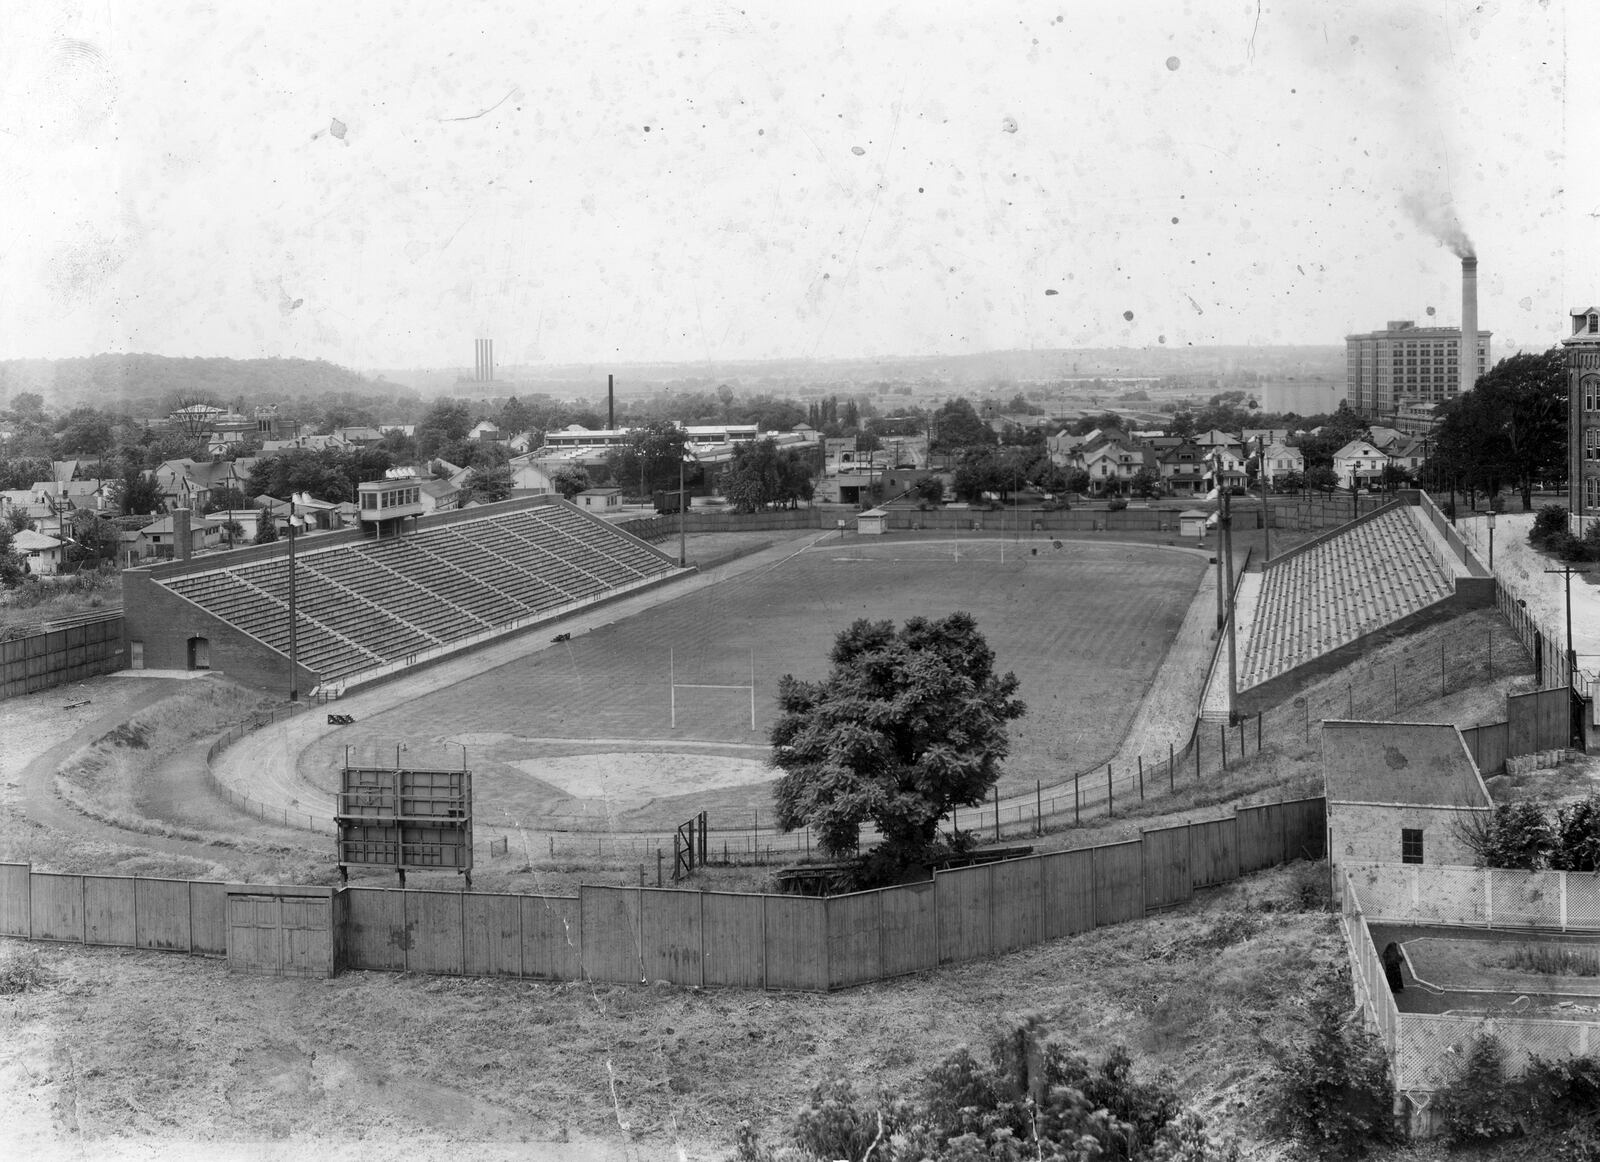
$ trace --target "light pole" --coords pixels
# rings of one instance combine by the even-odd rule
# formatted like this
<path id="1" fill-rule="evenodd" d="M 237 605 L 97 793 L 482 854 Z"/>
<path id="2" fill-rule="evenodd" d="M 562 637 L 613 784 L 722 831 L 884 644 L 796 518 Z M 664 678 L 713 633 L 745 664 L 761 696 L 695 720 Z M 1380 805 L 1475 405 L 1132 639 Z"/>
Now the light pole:
<path id="1" fill-rule="evenodd" d="M 297 635 L 295 534 L 297 522 L 295 496 L 291 493 L 290 506 L 288 566 L 289 578 L 288 594 L 289 624 L 289 642 L 291 675 L 290 682 L 290 703 L 296 703 L 298 690 L 298 664 Z"/>
<path id="2" fill-rule="evenodd" d="M 679 458 L 679 518 L 680 546 L 679 563 L 681 568 L 686 566 L 686 518 L 688 503 L 685 488 L 685 464 L 691 461 L 698 462 L 686 446 Z"/>
<path id="3" fill-rule="evenodd" d="M 1489 552 L 1488 563 L 1492 574 L 1494 567 L 1494 538 L 1496 519 L 1495 515 L 1492 511 L 1487 514 L 1487 523 Z"/>

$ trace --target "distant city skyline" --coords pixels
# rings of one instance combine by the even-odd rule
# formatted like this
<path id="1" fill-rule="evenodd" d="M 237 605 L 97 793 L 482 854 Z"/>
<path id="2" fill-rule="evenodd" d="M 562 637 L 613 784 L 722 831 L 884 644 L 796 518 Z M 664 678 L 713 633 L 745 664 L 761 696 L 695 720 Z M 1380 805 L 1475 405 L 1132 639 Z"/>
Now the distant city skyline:
<path id="1" fill-rule="evenodd" d="M 0 358 L 84 356 L 101 352 L 318 358 L 356 368 L 472 369 L 474 339 L 492 338 L 498 366 L 904 357 L 1029 348 L 1337 345 L 1390 319 L 1457 325 L 1462 231 L 1480 254 L 1480 326 L 1495 333 L 1493 357 L 1558 341 L 1570 310 L 1600 299 L 1600 159 L 1591 148 L 1600 82 L 1585 65 L 1600 21 L 1573 0 L 1519 6 L 1365 0 L 1336 6 L 1188 11 L 1154 0 L 1085 12 L 1064 4 L 1005 9 L 960 4 L 648 5 L 633 9 L 415 3 L 399 14 L 362 5 L 193 8 L 168 1 L 74 9 L 61 0 L 18 0 L 0 49 Z"/>

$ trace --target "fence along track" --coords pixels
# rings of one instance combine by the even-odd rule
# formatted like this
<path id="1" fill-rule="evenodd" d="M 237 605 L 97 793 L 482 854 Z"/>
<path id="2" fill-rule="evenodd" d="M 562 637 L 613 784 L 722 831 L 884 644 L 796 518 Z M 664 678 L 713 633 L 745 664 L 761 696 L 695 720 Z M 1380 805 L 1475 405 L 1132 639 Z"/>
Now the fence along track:
<path id="1" fill-rule="evenodd" d="M 1159 836 L 936 873 L 932 881 L 827 898 L 584 885 L 576 898 L 361 887 L 340 888 L 339 929 L 333 935 L 345 969 L 628 983 L 663 980 L 674 984 L 824 991 L 977 959 L 1144 916 L 1189 898 L 1196 889 L 1303 856 L 1321 855 L 1325 804 L 1320 798 L 1237 809 L 1231 817 L 1162 830 Z M 0 936 L 225 956 L 226 885 L 211 882 L 35 872 L 26 864 L 0 864 Z"/>

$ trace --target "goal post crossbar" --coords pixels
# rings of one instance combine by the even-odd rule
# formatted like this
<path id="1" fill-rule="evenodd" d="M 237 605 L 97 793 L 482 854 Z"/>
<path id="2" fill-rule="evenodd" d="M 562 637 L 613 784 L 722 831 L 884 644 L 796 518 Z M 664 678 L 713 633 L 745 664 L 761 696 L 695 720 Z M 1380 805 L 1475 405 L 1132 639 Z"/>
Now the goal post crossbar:
<path id="1" fill-rule="evenodd" d="M 675 649 L 671 649 L 669 655 L 670 727 L 676 729 L 676 693 L 680 689 L 748 691 L 750 714 L 750 730 L 757 730 L 754 662 L 753 649 L 749 652 L 750 682 L 745 684 L 724 684 L 678 683 L 675 677 Z"/>

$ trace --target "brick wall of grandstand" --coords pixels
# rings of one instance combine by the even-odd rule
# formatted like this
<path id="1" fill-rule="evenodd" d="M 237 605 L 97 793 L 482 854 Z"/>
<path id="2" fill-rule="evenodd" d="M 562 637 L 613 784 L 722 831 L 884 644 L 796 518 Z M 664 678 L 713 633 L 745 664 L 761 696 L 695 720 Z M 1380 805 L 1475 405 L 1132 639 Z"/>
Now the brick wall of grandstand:
<path id="1" fill-rule="evenodd" d="M 321 549 L 304 547 L 297 554 L 298 650 L 302 663 L 328 681 L 402 659 L 412 654 L 577 601 L 598 598 L 617 587 L 671 572 L 675 565 L 634 539 L 565 506 L 551 505 L 428 529 L 391 539 Z M 288 576 L 286 555 L 265 561 L 162 579 L 161 584 L 282 653 L 288 653 Z"/>
<path id="2" fill-rule="evenodd" d="M 1453 595 L 1454 581 L 1451 572 L 1440 564 L 1411 506 L 1399 506 L 1317 543 L 1307 551 L 1268 566 L 1240 668 L 1240 688 L 1252 687 Z"/>

